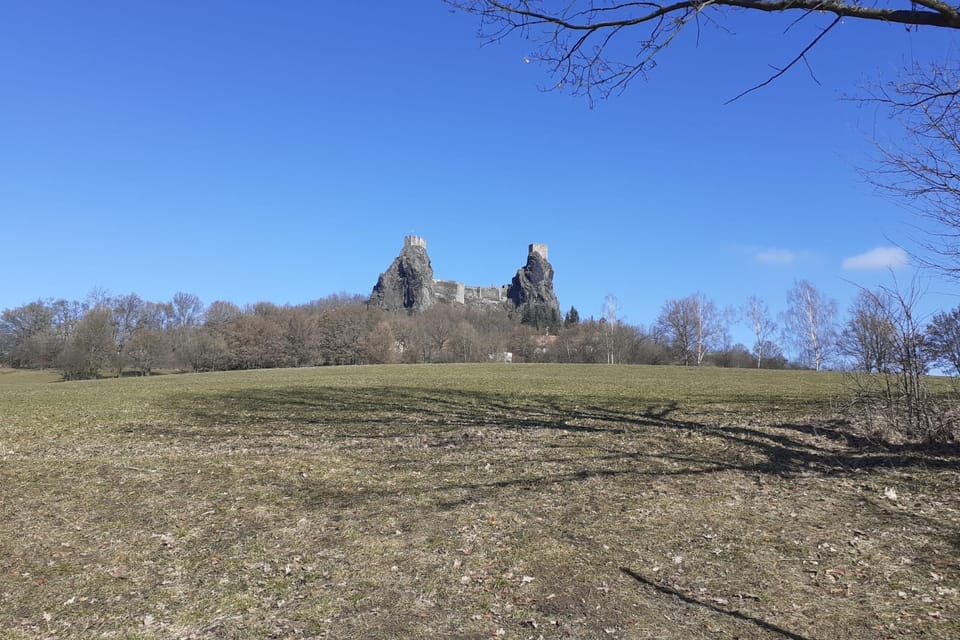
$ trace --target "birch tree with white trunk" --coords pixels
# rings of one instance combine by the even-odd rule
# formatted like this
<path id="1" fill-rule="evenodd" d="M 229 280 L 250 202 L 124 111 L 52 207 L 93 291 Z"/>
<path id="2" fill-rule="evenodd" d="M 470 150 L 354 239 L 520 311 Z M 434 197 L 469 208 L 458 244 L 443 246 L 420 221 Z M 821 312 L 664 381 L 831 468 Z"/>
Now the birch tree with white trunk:
<path id="1" fill-rule="evenodd" d="M 834 348 L 836 340 L 835 320 L 837 313 L 837 302 L 827 297 L 806 280 L 801 280 L 787 293 L 787 310 L 783 317 L 784 339 L 796 348 L 799 363 L 818 371 L 822 370 Z"/>

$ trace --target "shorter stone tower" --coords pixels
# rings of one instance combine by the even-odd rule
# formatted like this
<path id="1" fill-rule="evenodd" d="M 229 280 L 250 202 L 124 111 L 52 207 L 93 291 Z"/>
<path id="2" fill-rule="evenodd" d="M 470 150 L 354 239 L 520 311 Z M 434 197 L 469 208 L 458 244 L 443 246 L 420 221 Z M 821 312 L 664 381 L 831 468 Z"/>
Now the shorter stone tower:
<path id="1" fill-rule="evenodd" d="M 539 254 L 544 260 L 548 260 L 548 245 L 540 243 L 533 243 L 529 245 L 528 254 Z"/>

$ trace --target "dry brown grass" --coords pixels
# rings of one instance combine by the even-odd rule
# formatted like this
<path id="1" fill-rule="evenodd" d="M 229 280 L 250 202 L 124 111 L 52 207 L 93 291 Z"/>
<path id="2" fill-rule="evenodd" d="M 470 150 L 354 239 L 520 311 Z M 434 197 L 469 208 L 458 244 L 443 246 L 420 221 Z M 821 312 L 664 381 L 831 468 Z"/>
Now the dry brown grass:
<path id="1" fill-rule="evenodd" d="M 0 637 L 9 638 L 818 638 L 960 637 L 960 451 L 881 446 L 858 437 L 829 410 L 843 385 L 834 376 L 792 372 L 696 371 L 669 368 L 490 365 L 346 368 L 212 374 L 70 383 L 0 384 Z"/>

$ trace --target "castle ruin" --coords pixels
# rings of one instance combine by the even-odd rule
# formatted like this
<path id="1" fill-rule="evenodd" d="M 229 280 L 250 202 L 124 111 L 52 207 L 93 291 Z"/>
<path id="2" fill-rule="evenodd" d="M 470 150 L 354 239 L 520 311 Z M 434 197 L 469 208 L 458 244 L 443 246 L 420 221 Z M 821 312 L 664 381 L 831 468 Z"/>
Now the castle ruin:
<path id="1" fill-rule="evenodd" d="M 539 254 L 544 260 L 548 260 L 548 247 L 546 244 L 534 243 L 529 245 L 528 250 L 529 254 L 535 253 Z"/>
<path id="2" fill-rule="evenodd" d="M 426 240 L 421 236 L 409 235 L 404 238 L 404 248 L 387 270 L 381 274 L 371 294 L 370 303 L 391 311 L 423 311 L 438 302 L 459 304 L 476 308 L 499 306 L 520 313 L 522 319 L 535 318 L 538 324 L 545 319 L 550 323 L 560 320 L 559 304 L 553 289 L 553 270 L 548 260 L 547 244 L 535 243 L 529 245 L 526 265 L 518 270 L 510 284 L 499 286 L 475 286 L 456 281 L 435 278 L 427 250 Z"/>
<path id="3" fill-rule="evenodd" d="M 404 248 L 411 247 L 421 247 L 426 249 L 426 241 L 423 237 L 412 235 L 407 235 L 404 239 Z"/>

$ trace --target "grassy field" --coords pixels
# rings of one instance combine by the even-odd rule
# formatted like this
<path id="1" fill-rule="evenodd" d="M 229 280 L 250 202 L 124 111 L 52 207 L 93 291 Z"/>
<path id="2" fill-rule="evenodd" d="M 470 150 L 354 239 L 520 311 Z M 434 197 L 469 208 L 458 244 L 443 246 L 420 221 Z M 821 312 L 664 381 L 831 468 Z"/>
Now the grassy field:
<path id="1" fill-rule="evenodd" d="M 846 638 L 960 638 L 960 450 L 878 445 L 860 437 L 835 415 L 844 390 L 835 374 L 653 367 L 497 365 L 423 365 L 282 370 L 57 383 L 51 375 L 0 372 L 0 638 Z"/>

